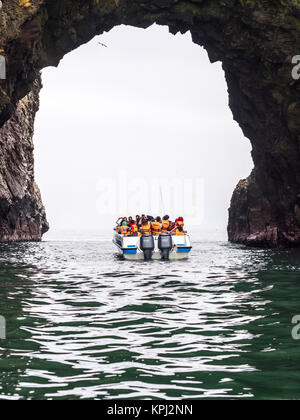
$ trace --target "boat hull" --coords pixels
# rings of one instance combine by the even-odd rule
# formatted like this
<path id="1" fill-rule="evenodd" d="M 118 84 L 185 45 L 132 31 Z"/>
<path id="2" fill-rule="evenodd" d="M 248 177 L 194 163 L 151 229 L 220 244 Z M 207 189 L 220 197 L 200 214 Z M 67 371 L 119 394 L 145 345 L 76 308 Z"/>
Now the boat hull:
<path id="1" fill-rule="evenodd" d="M 125 259 L 130 261 L 141 260 L 141 261 L 145 260 L 144 254 L 140 247 L 140 236 L 130 236 L 126 237 L 120 234 L 114 233 L 113 242 L 117 249 L 119 254 Z M 170 252 L 169 260 L 183 260 L 189 257 L 192 248 L 190 239 L 189 235 L 180 236 L 172 235 L 172 240 L 173 246 Z M 161 252 L 158 247 L 158 240 L 159 236 L 153 236 L 154 240 L 155 247 L 152 256 L 151 260 L 162 260 L 162 256 Z"/>

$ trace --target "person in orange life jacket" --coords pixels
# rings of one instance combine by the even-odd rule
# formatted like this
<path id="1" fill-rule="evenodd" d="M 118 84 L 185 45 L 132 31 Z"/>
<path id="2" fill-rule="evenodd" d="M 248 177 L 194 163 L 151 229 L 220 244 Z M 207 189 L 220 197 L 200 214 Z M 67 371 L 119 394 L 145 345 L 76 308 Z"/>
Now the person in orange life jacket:
<path id="1" fill-rule="evenodd" d="M 142 221 L 141 227 L 140 229 L 141 233 L 142 233 L 150 235 L 151 233 L 151 226 L 148 222 L 147 218 L 143 218 Z"/>
<path id="2" fill-rule="evenodd" d="M 136 235 L 138 232 L 138 227 L 135 221 L 133 221 L 130 227 L 131 233 L 131 235 Z"/>
<path id="3" fill-rule="evenodd" d="M 141 236 L 140 229 L 136 221 L 135 220 L 131 226 L 131 235 L 135 236 L 139 236 L 139 237 Z"/>
<path id="4" fill-rule="evenodd" d="M 161 233 L 162 227 L 161 219 L 162 218 L 158 217 L 152 222 L 151 226 L 153 235 L 154 234 L 155 235 L 159 235 Z"/>
<path id="5" fill-rule="evenodd" d="M 128 227 L 128 221 L 127 217 L 123 217 L 121 223 L 120 222 L 119 227 L 123 227 L 122 226 L 124 222 L 127 224 Z"/>
<path id="6" fill-rule="evenodd" d="M 129 234 L 130 230 L 130 229 L 127 224 L 127 222 L 123 221 L 122 224 L 123 225 L 119 228 L 118 233 L 121 233 L 119 234 L 127 236 Z"/>
<path id="7" fill-rule="evenodd" d="M 185 235 L 185 233 L 182 226 L 178 225 L 180 226 L 177 226 L 176 231 L 176 235 L 181 235 L 181 236 Z"/>
<path id="8" fill-rule="evenodd" d="M 171 223 L 169 219 L 169 216 L 167 215 L 165 216 L 164 217 L 162 223 L 162 232 L 168 232 L 171 225 Z"/>

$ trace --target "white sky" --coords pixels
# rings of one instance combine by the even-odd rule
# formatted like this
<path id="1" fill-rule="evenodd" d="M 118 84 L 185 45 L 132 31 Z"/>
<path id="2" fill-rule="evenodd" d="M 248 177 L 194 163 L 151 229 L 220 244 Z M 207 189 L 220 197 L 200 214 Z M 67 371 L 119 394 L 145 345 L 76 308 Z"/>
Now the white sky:
<path id="1" fill-rule="evenodd" d="M 165 211 L 172 216 L 184 215 L 192 225 L 197 224 L 206 229 L 226 229 L 227 211 L 232 193 L 239 179 L 247 177 L 250 173 L 252 166 L 250 142 L 245 139 L 228 106 L 227 86 L 220 63 L 211 65 L 204 49 L 192 43 L 190 34 L 172 36 L 165 27 L 153 26 L 146 30 L 122 26 L 93 40 L 65 57 L 57 68 L 48 68 L 43 71 L 43 86 L 40 111 L 37 116 L 35 134 L 36 179 L 41 189 L 49 220 L 53 232 L 63 229 L 100 229 L 103 224 L 111 226 L 117 214 L 128 215 L 151 211 L 155 216 Z M 176 183 L 176 197 L 170 201 L 166 183 Z M 192 198 L 199 211 L 192 211 Z M 192 196 L 189 190 L 188 185 L 194 187 Z M 181 205 L 183 201 L 190 203 L 185 207 Z M 99 42 L 106 44 L 107 48 L 101 46 Z"/>

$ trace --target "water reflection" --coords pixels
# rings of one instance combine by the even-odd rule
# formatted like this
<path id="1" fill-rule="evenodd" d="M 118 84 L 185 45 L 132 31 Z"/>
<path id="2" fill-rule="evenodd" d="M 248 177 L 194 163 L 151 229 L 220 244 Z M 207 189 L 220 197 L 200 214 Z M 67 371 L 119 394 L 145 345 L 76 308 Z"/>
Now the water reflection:
<path id="1" fill-rule="evenodd" d="M 0 395 L 15 398 L 162 398 L 262 398 L 288 393 L 289 397 L 298 395 L 298 343 L 291 339 L 291 317 L 299 313 L 299 251 L 279 252 L 252 250 L 217 242 L 196 243 L 190 260 L 170 263 L 156 261 L 149 264 L 121 261 L 112 255 L 112 248 L 109 242 L 53 242 L 38 244 L 0 245 L 0 313 L 8 319 L 8 340 L 0 342 L 0 364 L 1 378 Z"/>

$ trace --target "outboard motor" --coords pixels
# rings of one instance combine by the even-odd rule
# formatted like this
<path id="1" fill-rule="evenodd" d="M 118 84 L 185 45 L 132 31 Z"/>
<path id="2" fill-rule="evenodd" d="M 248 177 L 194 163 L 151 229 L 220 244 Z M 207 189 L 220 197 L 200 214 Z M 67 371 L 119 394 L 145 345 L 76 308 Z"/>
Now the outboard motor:
<path id="1" fill-rule="evenodd" d="M 154 250 L 155 247 L 154 240 L 153 236 L 147 235 L 142 235 L 140 239 L 140 247 L 144 254 L 144 257 L 146 261 L 150 261 L 152 258 L 152 254 Z"/>
<path id="2" fill-rule="evenodd" d="M 166 261 L 169 260 L 169 256 L 170 252 L 173 247 L 173 243 L 171 235 L 167 233 L 161 233 L 158 239 L 158 247 L 160 250 L 162 255 L 162 259 Z"/>

